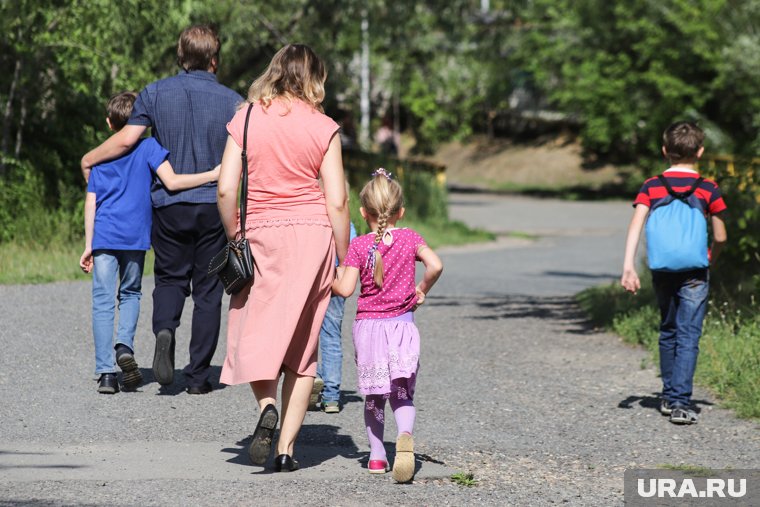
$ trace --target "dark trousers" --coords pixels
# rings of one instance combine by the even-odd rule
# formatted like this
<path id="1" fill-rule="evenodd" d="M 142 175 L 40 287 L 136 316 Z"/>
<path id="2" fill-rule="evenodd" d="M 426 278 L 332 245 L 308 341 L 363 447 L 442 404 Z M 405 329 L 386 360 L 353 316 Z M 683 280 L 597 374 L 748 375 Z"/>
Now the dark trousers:
<path id="1" fill-rule="evenodd" d="M 192 293 L 194 303 L 191 336 L 189 348 L 190 362 L 184 369 L 189 386 L 199 386 L 208 380 L 210 365 L 219 337 L 223 287 L 218 278 L 207 274 L 210 259 L 223 248 L 226 240 L 216 204 L 188 204 L 183 203 L 153 209 L 152 244 L 155 251 L 153 305 L 153 330 L 155 334 L 162 329 L 174 330 L 179 327 L 185 299 Z"/>

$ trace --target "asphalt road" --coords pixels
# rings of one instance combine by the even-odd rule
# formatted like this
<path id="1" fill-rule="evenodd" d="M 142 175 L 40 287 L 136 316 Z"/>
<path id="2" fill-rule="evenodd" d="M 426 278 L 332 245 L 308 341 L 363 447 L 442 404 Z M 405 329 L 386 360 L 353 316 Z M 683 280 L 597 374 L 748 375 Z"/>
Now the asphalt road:
<path id="1" fill-rule="evenodd" d="M 152 280 L 146 277 L 135 353 L 147 383 L 137 392 L 107 396 L 98 394 L 92 376 L 93 358 L 90 325 L 90 285 L 86 282 L 0 287 L 0 505 L 548 505 L 622 505 L 624 469 L 682 465 L 743 469 L 760 467 L 760 440 L 755 423 L 739 420 L 702 388 L 694 395 L 702 414 L 699 424 L 687 428 L 672 425 L 656 411 L 657 371 L 644 351 L 627 346 L 616 337 L 588 327 L 571 296 L 583 288 L 618 278 L 624 231 L 632 210 L 623 202 L 571 202 L 454 193 L 451 198 L 452 217 L 502 234 L 494 245 L 441 249 L 446 271 L 417 315 L 423 346 L 416 400 L 418 415 L 415 439 L 419 467 L 413 484 L 398 485 L 388 476 L 370 476 L 365 469 L 368 451 L 363 425 L 361 399 L 356 393 L 350 326 L 356 299 L 349 300 L 344 328 L 344 410 L 340 414 L 308 413 L 295 453 L 303 468 L 287 475 L 248 465 L 244 449 L 258 416 L 249 387 L 220 385 L 208 396 L 185 395 L 181 380 L 169 389 L 159 389 L 150 372 L 153 344 L 150 326 Z M 190 304 L 178 332 L 177 367 L 186 364 Z M 457 472 L 473 473 L 477 484 L 468 488 L 450 479 Z M 217 379 L 225 351 L 223 336 L 213 362 Z M 395 427 L 389 412 L 386 440 L 390 457 Z"/>

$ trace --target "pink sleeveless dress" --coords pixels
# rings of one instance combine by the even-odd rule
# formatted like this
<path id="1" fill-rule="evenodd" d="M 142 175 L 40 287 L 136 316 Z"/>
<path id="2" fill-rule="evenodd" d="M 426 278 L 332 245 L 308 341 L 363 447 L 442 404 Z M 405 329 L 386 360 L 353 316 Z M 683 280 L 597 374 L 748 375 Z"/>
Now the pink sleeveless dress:
<path id="1" fill-rule="evenodd" d="M 333 120 L 301 101 L 294 100 L 290 103 L 277 99 L 265 110 L 257 103 L 252 110 L 248 131 L 248 189 L 246 231 L 255 261 L 254 282 L 231 297 L 228 321 L 227 350 L 220 381 L 230 385 L 277 378 L 284 366 L 302 375 L 315 376 L 319 332 L 329 301 L 335 265 L 335 248 L 324 196 L 318 185 L 318 173 L 329 144 L 339 127 Z M 228 133 L 238 145 L 242 145 L 247 104 L 236 113 L 227 126 Z"/>

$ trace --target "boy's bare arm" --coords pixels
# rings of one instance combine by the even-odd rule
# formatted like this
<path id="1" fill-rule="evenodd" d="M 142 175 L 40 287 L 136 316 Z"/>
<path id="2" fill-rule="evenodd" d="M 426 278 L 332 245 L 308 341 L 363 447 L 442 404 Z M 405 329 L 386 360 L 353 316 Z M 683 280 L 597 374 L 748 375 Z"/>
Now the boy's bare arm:
<path id="1" fill-rule="evenodd" d="M 722 249 L 727 241 L 727 232 L 722 212 L 711 216 L 711 223 L 713 234 L 713 240 L 710 251 L 710 262 L 715 263 Z"/>
<path id="2" fill-rule="evenodd" d="M 220 166 L 219 164 L 212 170 L 199 173 L 189 174 L 176 174 L 169 161 L 165 160 L 156 170 L 158 176 L 166 188 L 171 191 L 178 191 L 200 186 L 212 182 L 217 181 L 219 176 Z"/>
<path id="3" fill-rule="evenodd" d="M 641 233 L 649 211 L 649 207 L 639 203 L 635 208 L 628 230 L 626 238 L 623 271 L 621 279 L 621 284 L 626 290 L 635 294 L 640 288 L 640 281 L 636 269 L 635 263 L 636 253 Z"/>
<path id="4" fill-rule="evenodd" d="M 80 258 L 80 268 L 86 273 L 90 273 L 93 267 L 92 250 L 92 243 L 94 232 L 94 224 L 96 208 L 96 193 L 88 192 L 86 196 L 84 212 L 85 238 L 85 248 Z"/>
<path id="5" fill-rule="evenodd" d="M 86 182 L 89 178 L 89 174 L 92 167 L 97 164 L 122 156 L 134 146 L 140 138 L 147 127 L 136 125 L 126 125 L 120 130 L 112 135 L 100 145 L 84 155 L 80 163 L 82 172 Z"/>

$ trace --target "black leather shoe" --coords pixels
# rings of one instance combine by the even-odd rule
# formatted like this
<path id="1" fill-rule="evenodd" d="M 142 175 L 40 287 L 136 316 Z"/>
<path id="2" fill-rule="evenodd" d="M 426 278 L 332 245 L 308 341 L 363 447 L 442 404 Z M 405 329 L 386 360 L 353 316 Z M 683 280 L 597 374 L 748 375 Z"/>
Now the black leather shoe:
<path id="1" fill-rule="evenodd" d="M 116 374 L 112 373 L 106 373 L 101 375 L 99 381 L 98 392 L 104 394 L 116 394 L 119 390 L 119 386 Z"/>
<path id="2" fill-rule="evenodd" d="M 153 362 L 153 373 L 157 382 L 162 385 L 168 385 L 172 384 L 174 376 L 174 359 L 175 345 L 174 332 L 169 329 L 161 329 L 156 336 L 156 344 Z"/>
<path id="3" fill-rule="evenodd" d="M 270 454 L 272 446 L 274 433 L 279 417 L 278 413 L 274 405 L 270 404 L 265 407 L 261 414 L 248 449 L 248 453 L 252 464 L 259 466 L 264 466 Z"/>
<path id="4" fill-rule="evenodd" d="M 274 468 L 276 472 L 290 472 L 295 471 L 299 469 L 299 463 L 290 456 L 286 454 L 282 454 L 275 457 Z"/>
<path id="5" fill-rule="evenodd" d="M 206 382 L 198 386 L 191 386 L 187 387 L 187 393 L 193 395 L 199 395 L 206 394 L 210 393 L 213 389 L 212 384 Z"/>
<path id="6" fill-rule="evenodd" d="M 117 350 L 116 357 L 116 361 L 122 372 L 122 380 L 125 390 L 134 390 L 142 384 L 142 376 L 134 357 L 133 353 L 125 346 Z"/>

